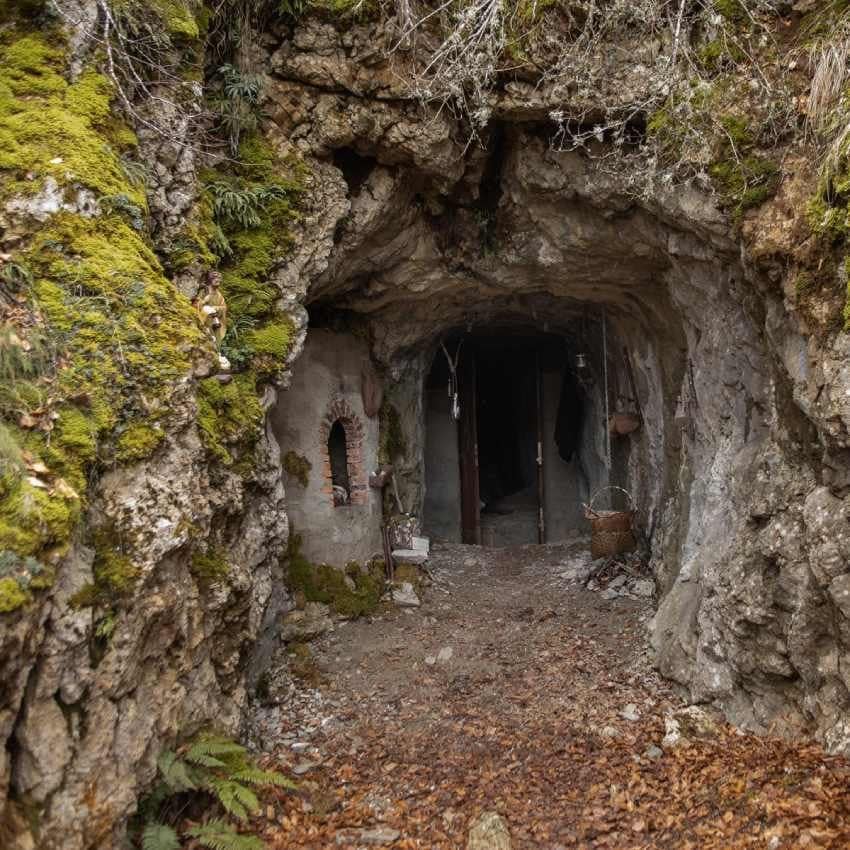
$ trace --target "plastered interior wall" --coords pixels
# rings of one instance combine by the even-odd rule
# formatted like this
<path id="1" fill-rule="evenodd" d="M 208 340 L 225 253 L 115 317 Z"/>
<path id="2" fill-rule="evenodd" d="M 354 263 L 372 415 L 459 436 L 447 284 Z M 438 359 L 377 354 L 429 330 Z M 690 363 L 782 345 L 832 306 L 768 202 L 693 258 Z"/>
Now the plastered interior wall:
<path id="1" fill-rule="evenodd" d="M 284 472 L 288 512 L 293 531 L 301 536 L 303 554 L 313 562 L 342 566 L 353 560 L 364 562 L 381 552 L 381 508 L 380 491 L 368 488 L 360 496 L 364 503 L 335 506 L 326 478 L 327 462 L 326 424 L 332 410 L 349 409 L 362 428 L 360 447 L 361 481 L 365 481 L 377 465 L 378 439 L 378 418 L 366 417 L 361 393 L 362 369 L 369 356 L 366 343 L 354 337 L 323 330 L 309 329 L 304 350 L 294 367 L 290 388 L 282 393 L 269 418 L 283 458 L 290 450 L 307 459 L 311 466 L 305 488 L 292 473 Z"/>
<path id="2" fill-rule="evenodd" d="M 450 413 L 450 401 L 445 388 L 425 389 L 425 490 L 423 528 L 427 534 L 435 538 L 451 542 L 461 542 L 460 504 L 460 476 L 457 422 L 452 419 Z"/>
<path id="3" fill-rule="evenodd" d="M 548 370 L 543 373 L 543 410 L 544 514 L 547 542 L 557 542 L 566 539 L 574 532 L 583 528 L 584 521 L 581 503 L 587 500 L 588 484 L 580 446 L 574 451 L 570 460 L 566 461 L 561 457 L 554 438 L 563 378 L 563 371 Z"/>

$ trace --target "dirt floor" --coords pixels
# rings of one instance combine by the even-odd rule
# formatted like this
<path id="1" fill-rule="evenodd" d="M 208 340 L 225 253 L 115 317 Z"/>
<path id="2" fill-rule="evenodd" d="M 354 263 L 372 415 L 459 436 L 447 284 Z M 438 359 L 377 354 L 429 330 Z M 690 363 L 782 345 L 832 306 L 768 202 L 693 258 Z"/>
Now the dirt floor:
<path id="1" fill-rule="evenodd" d="M 254 735 L 276 765 L 298 781 L 298 792 L 270 794 L 256 828 L 271 848 L 465 848 L 470 827 L 483 812 L 498 812 L 507 824 L 514 848 L 785 848 L 850 847 L 850 764 L 815 747 L 742 734 L 698 711 L 691 716 L 650 667 L 645 624 L 652 615 L 651 599 L 605 598 L 575 582 L 575 564 L 589 560 L 582 540 L 566 545 L 493 549 L 465 546 L 435 546 L 429 566 L 434 583 L 422 590 L 423 604 L 414 610 L 389 607 L 373 618 L 337 624 L 333 630 L 287 661 L 300 677 L 283 670 L 254 718 Z"/>

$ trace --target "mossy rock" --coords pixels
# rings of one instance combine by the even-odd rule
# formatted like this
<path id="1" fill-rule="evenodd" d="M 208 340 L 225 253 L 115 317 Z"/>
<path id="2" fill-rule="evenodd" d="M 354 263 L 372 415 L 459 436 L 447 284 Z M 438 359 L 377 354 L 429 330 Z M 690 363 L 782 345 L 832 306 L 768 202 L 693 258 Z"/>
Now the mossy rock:
<path id="1" fill-rule="evenodd" d="M 319 602 L 329 605 L 333 611 L 341 617 L 354 618 L 370 613 L 378 607 L 385 588 L 383 570 L 370 563 L 364 570 L 355 562 L 350 562 L 344 570 L 327 564 L 313 564 L 302 555 L 300 549 L 300 536 L 293 534 L 290 539 L 286 560 L 288 585 L 291 591 L 302 593 L 308 602 Z"/>
<path id="2" fill-rule="evenodd" d="M 308 459 L 293 450 L 289 450 L 283 457 L 282 464 L 284 470 L 304 487 L 307 488 L 309 481 L 309 474 L 313 466 Z"/>
<path id="3" fill-rule="evenodd" d="M 233 375 L 229 382 L 223 383 L 214 377 L 199 382 L 198 405 L 198 425 L 202 441 L 211 454 L 227 466 L 231 466 L 253 448 L 261 433 L 263 420 L 263 411 L 257 395 L 257 376 L 254 371 Z"/>
<path id="4" fill-rule="evenodd" d="M 0 614 L 5 614 L 10 613 L 22 607 L 29 601 L 30 597 L 29 593 L 21 586 L 17 580 L 11 577 L 0 578 Z"/>
<path id="5" fill-rule="evenodd" d="M 0 483 L 0 546 L 21 556 L 56 557 L 66 549 L 83 510 L 92 468 L 97 467 L 101 442 L 113 436 L 117 460 L 129 463 L 149 455 L 161 438 L 152 424 L 150 410 L 167 410 L 177 383 L 186 379 L 199 359 L 212 359 L 211 345 L 191 304 L 167 278 L 143 232 L 147 210 L 144 188 L 132 180 L 121 157 L 136 148 L 135 134 L 112 113 L 113 86 L 107 78 L 89 67 L 69 83 L 67 46 L 60 33 L 46 29 L 35 32 L 11 25 L 0 33 L 0 203 L 36 195 L 52 180 L 70 203 L 82 188 L 96 196 L 103 214 L 85 217 L 68 211 L 53 215 L 16 253 L 14 266 L 26 270 L 20 284 L 49 348 L 62 353 L 43 372 L 16 384 L 18 395 L 30 409 L 43 406 L 48 385 L 55 425 L 49 437 L 40 429 L 21 430 L 4 423 L 5 457 L 10 439 L 48 469 L 40 481 L 27 481 L 13 474 Z M 105 556 L 98 563 L 100 588 L 124 593 L 131 567 Z"/>
<path id="6" fill-rule="evenodd" d="M 92 566 L 94 580 L 79 590 L 70 600 L 72 606 L 78 608 L 97 606 L 112 606 L 132 593 L 141 574 L 140 568 L 125 551 L 119 536 L 112 527 L 95 531 L 93 538 L 93 546 L 95 554 Z"/>
<path id="7" fill-rule="evenodd" d="M 227 558 L 225 550 L 220 547 L 213 546 L 206 550 L 193 553 L 190 565 L 190 570 L 195 577 L 202 585 L 206 586 L 218 583 L 226 579 L 230 572 L 231 566 Z"/>
<path id="8" fill-rule="evenodd" d="M 162 442 L 165 436 L 163 430 L 143 422 L 137 422 L 129 425 L 120 435 L 116 443 L 115 458 L 119 463 L 133 463 L 150 457 Z"/>

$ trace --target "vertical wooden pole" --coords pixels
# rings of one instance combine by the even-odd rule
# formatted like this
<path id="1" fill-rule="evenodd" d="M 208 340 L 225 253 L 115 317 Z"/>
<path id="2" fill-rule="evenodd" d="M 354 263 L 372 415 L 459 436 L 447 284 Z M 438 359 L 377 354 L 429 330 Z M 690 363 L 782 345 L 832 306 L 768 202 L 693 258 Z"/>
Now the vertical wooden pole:
<path id="1" fill-rule="evenodd" d="M 537 479 L 538 511 L 538 544 L 544 544 L 546 539 L 545 528 L 545 517 L 544 513 L 545 503 L 544 468 L 544 455 L 543 451 L 544 437 L 543 383 L 539 348 L 535 355 L 536 380 L 537 434 Z"/>

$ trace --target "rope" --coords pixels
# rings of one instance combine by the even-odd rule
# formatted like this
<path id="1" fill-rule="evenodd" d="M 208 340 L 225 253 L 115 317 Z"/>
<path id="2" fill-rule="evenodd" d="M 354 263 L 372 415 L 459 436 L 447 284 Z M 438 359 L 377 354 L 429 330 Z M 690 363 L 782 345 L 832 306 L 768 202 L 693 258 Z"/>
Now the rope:
<path id="1" fill-rule="evenodd" d="M 604 417 L 606 441 L 606 466 L 610 474 L 611 464 L 611 440 L 609 423 L 610 419 L 609 410 L 608 366 L 607 349 L 607 319 L 605 307 L 603 305 L 602 312 L 603 361 L 604 391 L 604 407 L 605 417 Z"/>

